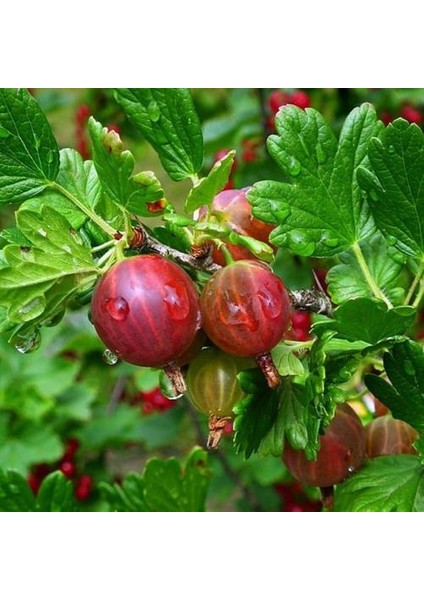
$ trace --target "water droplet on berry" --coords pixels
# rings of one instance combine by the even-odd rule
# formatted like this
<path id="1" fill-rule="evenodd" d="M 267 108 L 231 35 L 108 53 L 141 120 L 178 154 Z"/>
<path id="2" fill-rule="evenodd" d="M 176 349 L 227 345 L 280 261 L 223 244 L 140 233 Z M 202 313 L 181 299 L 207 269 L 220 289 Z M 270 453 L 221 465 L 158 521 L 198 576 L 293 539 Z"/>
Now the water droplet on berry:
<path id="1" fill-rule="evenodd" d="M 316 153 L 318 164 L 323 164 L 326 162 L 327 158 L 327 156 L 323 147 L 319 142 L 316 148 Z"/>
<path id="2" fill-rule="evenodd" d="M 291 157 L 291 158 L 287 166 L 287 169 L 290 175 L 294 177 L 298 176 L 301 172 L 301 165 L 299 161 L 294 157 Z"/>
<path id="3" fill-rule="evenodd" d="M 173 400 L 177 400 L 185 395 L 181 393 L 179 394 L 174 391 L 173 387 L 169 378 L 164 371 L 161 371 L 159 377 L 159 387 L 161 392 L 166 399 Z"/>
<path id="4" fill-rule="evenodd" d="M 10 132 L 1 126 L 0 127 L 0 139 L 5 139 L 9 137 L 11 135 Z"/>
<path id="5" fill-rule="evenodd" d="M 222 320 L 229 325 L 243 325 L 247 327 L 249 331 L 257 331 L 259 327 L 259 321 L 256 315 L 252 302 L 245 304 L 238 304 L 234 302 L 227 302 L 226 307 L 227 305 L 228 312 L 222 315 Z"/>
<path id="6" fill-rule="evenodd" d="M 104 305 L 106 310 L 111 317 L 115 320 L 121 322 L 126 320 L 128 316 L 130 309 L 127 301 L 122 297 L 120 296 L 116 298 L 109 298 L 105 301 Z"/>
<path id="7" fill-rule="evenodd" d="M 396 151 L 394 146 L 393 145 L 389 145 L 388 148 L 388 152 L 393 155 Z"/>
<path id="8" fill-rule="evenodd" d="M 160 110 L 159 106 L 156 101 L 152 100 L 149 104 L 147 108 L 148 113 L 149 117 L 153 122 L 157 122 L 159 120 L 160 116 Z"/>
<path id="9" fill-rule="evenodd" d="M 112 366 L 118 363 L 119 358 L 110 350 L 109 349 L 105 349 L 103 353 L 103 361 L 108 365 Z"/>
<path id="10" fill-rule="evenodd" d="M 281 313 L 279 302 L 277 304 L 275 297 L 272 292 L 266 288 L 261 289 L 257 294 L 264 316 L 270 319 L 274 319 L 279 317 Z"/>
<path id="11" fill-rule="evenodd" d="M 41 341 L 41 335 L 38 329 L 34 331 L 23 334 L 18 333 L 13 337 L 11 341 L 14 345 L 17 351 L 23 354 L 29 353 L 35 351 L 40 347 Z"/>
<path id="12" fill-rule="evenodd" d="M 164 285 L 165 294 L 163 300 L 172 318 L 177 321 L 183 320 L 187 317 L 190 307 L 186 289 L 183 284 L 177 282 L 173 282 Z"/>

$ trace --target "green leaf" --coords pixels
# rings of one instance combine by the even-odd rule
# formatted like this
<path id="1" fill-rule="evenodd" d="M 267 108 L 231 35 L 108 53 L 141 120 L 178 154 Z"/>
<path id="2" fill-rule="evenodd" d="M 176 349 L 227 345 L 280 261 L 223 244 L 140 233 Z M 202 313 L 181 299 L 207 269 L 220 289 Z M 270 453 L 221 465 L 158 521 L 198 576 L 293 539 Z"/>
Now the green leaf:
<path id="1" fill-rule="evenodd" d="M 89 133 L 91 138 L 93 150 L 93 160 L 104 191 L 115 202 L 123 206 L 132 213 L 142 216 L 153 216 L 147 204 L 164 199 L 164 190 L 153 172 L 149 171 L 143 172 L 133 175 L 135 160 L 133 155 L 130 151 L 125 149 L 118 133 L 109 130 L 91 117 L 89 121 Z M 153 214 L 157 217 L 157 211 Z"/>
<path id="2" fill-rule="evenodd" d="M 58 172 L 59 164 L 59 156 L 58 147 L 48 122 L 36 101 L 26 89 L 12 89 L 0 88 L 0 203 L 17 203 L 40 193 L 50 182 L 55 180 Z"/>
<path id="3" fill-rule="evenodd" d="M 421 346 L 414 342 L 408 341 L 403 343 L 395 345 L 390 351 L 385 353 L 383 359 L 386 373 L 392 385 L 375 375 L 369 374 L 365 376 L 365 382 L 369 390 L 384 404 L 391 410 L 394 417 L 405 421 L 421 432 L 424 432 L 424 354 Z"/>
<path id="4" fill-rule="evenodd" d="M 60 153 L 60 167 L 56 182 L 77 198 L 84 205 L 94 210 L 101 201 L 102 190 L 97 173 L 92 161 L 85 161 L 77 151 L 70 149 L 62 149 Z M 23 208 L 39 212 L 43 206 L 48 206 L 60 213 L 71 225 L 76 230 L 80 229 L 87 220 L 88 216 L 66 197 L 48 187 L 41 195 L 26 202 Z"/>
<path id="5" fill-rule="evenodd" d="M 362 341 L 374 345 L 381 341 L 386 340 L 405 333 L 414 322 L 416 314 L 415 310 L 409 306 L 404 306 L 388 309 L 384 302 L 365 298 L 358 298 L 344 303 L 333 312 L 334 319 L 323 321 L 314 325 L 314 331 L 318 332 L 326 330 L 331 330 L 338 333 L 338 335 L 352 341 Z"/>
<path id="6" fill-rule="evenodd" d="M 424 468 L 418 457 L 409 455 L 395 455 L 378 457 L 368 462 L 345 482 L 337 487 L 335 494 L 334 511 L 341 512 L 424 512 Z"/>
<path id="7" fill-rule="evenodd" d="M 277 418 L 279 403 L 278 391 L 270 389 L 267 385 L 261 372 L 256 369 L 250 369 L 239 374 L 238 378 L 240 385 L 246 396 L 235 406 L 234 411 L 236 416 L 234 422 L 234 432 L 235 430 L 234 442 L 237 452 L 244 452 L 246 460 L 254 453 L 257 452 L 263 439 L 272 428 Z"/>
<path id="8" fill-rule="evenodd" d="M 403 256 L 392 247 L 388 246 L 383 237 L 379 234 L 361 243 L 361 248 L 372 277 L 377 285 L 389 300 L 396 304 L 401 304 L 405 295 L 404 289 L 399 284 L 399 279 L 405 260 Z M 340 263 L 330 269 L 327 275 L 328 291 L 334 304 L 340 304 L 355 298 L 373 298 L 373 293 L 364 278 L 354 253 L 349 249 L 339 257 Z"/>
<path id="9" fill-rule="evenodd" d="M 30 512 L 35 510 L 35 502 L 33 494 L 29 485 L 25 478 L 17 472 L 11 470 L 7 471 L 0 470 L 0 512 Z"/>
<path id="10" fill-rule="evenodd" d="M 112 413 L 105 413 L 103 410 L 97 414 L 79 430 L 78 436 L 84 446 L 90 449 L 97 450 L 111 446 L 119 446 L 126 442 L 139 442 L 140 432 L 143 426 L 143 419 L 139 409 L 122 404 L 117 406 Z"/>
<path id="11" fill-rule="evenodd" d="M 271 352 L 274 363 L 280 375 L 284 376 L 293 375 L 302 377 L 305 373 L 305 369 L 300 359 L 294 354 L 300 349 L 286 344 L 282 342 L 275 347 Z"/>
<path id="12" fill-rule="evenodd" d="M 142 475 L 131 474 L 126 477 L 121 486 L 104 484 L 100 484 L 100 491 L 113 510 L 123 512 L 197 512 L 204 511 L 210 474 L 207 464 L 207 454 L 205 450 L 195 447 L 188 457 L 183 466 L 174 458 L 163 460 L 155 458 L 149 460 Z"/>
<path id="13" fill-rule="evenodd" d="M 207 177 L 201 178 L 193 187 L 190 191 L 185 204 L 185 209 L 188 214 L 205 205 L 210 206 L 214 198 L 225 186 L 228 181 L 234 162 L 235 155 L 235 151 L 231 151 L 224 157 L 215 163 L 212 168 Z"/>
<path id="14" fill-rule="evenodd" d="M 143 135 L 156 151 L 165 169 L 173 180 L 179 181 L 196 175 L 201 170 L 203 159 L 203 141 L 201 127 L 189 90 L 182 88 L 132 88 L 116 90 L 116 98 L 134 125 L 139 128 Z"/>
<path id="15" fill-rule="evenodd" d="M 48 475 L 44 480 L 41 486 L 36 499 L 36 508 L 37 512 L 74 512 L 76 509 L 76 503 L 74 499 L 72 482 L 67 479 L 59 470 Z"/>
<path id="16" fill-rule="evenodd" d="M 30 249 L 12 245 L 5 248 L 5 256 L 10 266 L 0 270 L 0 305 L 8 308 L 8 319 L 15 323 L 46 322 L 64 309 L 69 298 L 86 286 L 94 284 L 98 272 L 89 249 L 82 245 L 80 237 L 72 229 L 68 221 L 53 209 L 45 206 L 38 212 L 21 208 L 16 217 L 19 228 L 32 245 Z"/>
<path id="17" fill-rule="evenodd" d="M 373 216 L 378 227 L 390 242 L 402 252 L 423 261 L 424 255 L 424 230 L 423 225 L 424 203 L 424 188 L 422 184 L 424 173 L 424 135 L 420 127 L 398 118 L 385 129 L 381 138 L 372 140 L 369 149 L 369 157 L 372 169 L 361 168 L 358 172 L 359 182 L 368 195 Z"/>
<path id="18" fill-rule="evenodd" d="M 63 453 L 63 445 L 58 435 L 54 432 L 52 427 L 45 425 L 37 425 L 30 423 L 31 424 L 21 426 L 19 430 L 7 437 L 2 437 L 0 445 L 0 466 L 10 468 L 25 474 L 31 466 L 45 462 L 49 463 L 59 460 Z"/>
<path id="19" fill-rule="evenodd" d="M 286 106 L 277 114 L 276 123 L 278 135 L 269 136 L 268 144 L 269 152 L 280 167 L 287 182 L 263 181 L 254 185 L 248 196 L 253 208 L 253 214 L 260 219 L 279 225 L 270 235 L 270 241 L 276 245 L 290 248 L 295 253 L 304 256 L 328 257 L 336 255 L 372 233 L 373 228 L 368 209 L 356 180 L 356 172 L 359 166 L 367 163 L 367 150 L 370 139 L 379 134 L 382 125 L 378 122 L 374 108 L 367 103 L 351 112 L 346 119 L 338 142 L 324 118 L 314 109 L 303 110 L 291 105 Z"/>

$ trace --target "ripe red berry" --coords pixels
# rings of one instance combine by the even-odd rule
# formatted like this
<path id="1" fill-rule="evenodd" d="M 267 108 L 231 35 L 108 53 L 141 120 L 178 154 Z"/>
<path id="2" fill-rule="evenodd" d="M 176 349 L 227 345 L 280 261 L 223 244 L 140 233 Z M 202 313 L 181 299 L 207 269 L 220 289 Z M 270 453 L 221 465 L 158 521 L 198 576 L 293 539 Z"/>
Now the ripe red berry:
<path id="1" fill-rule="evenodd" d="M 286 444 L 283 454 L 283 459 L 287 467 L 294 477 L 303 484 L 322 487 L 330 487 L 345 480 L 352 472 L 360 467 L 365 459 L 365 432 L 360 420 L 349 405 L 345 404 L 338 407 L 334 418 L 324 435 L 320 436 L 320 447 L 316 461 L 308 461 L 303 450 L 295 450 Z"/>
<path id="2" fill-rule="evenodd" d="M 308 331 L 311 325 L 311 317 L 310 313 L 303 311 L 294 311 L 291 318 L 293 327 L 301 329 Z"/>
<path id="3" fill-rule="evenodd" d="M 35 496 L 37 494 L 42 482 L 42 479 L 38 477 L 35 473 L 30 473 L 28 476 L 27 480 L 29 485 L 31 489 Z"/>
<path id="4" fill-rule="evenodd" d="M 249 236 L 263 242 L 268 243 L 270 233 L 275 227 L 275 225 L 265 223 L 252 215 L 252 208 L 246 196 L 249 188 L 245 188 L 240 190 L 227 190 L 220 193 L 214 198 L 211 208 L 212 213 L 215 214 L 219 221 L 224 223 L 232 230 L 241 235 Z M 250 259 L 254 259 L 254 256 L 247 248 L 228 243 L 226 246 L 234 260 Z M 216 263 L 222 265 L 227 265 L 222 252 L 216 247 L 213 253 L 213 258 Z"/>
<path id="5" fill-rule="evenodd" d="M 418 432 L 407 423 L 387 415 L 376 418 L 365 427 L 366 441 L 366 453 L 369 458 L 386 455 L 403 454 L 418 454 L 413 444 L 418 437 Z"/>
<path id="6" fill-rule="evenodd" d="M 209 280 L 202 293 L 200 301 L 204 322 L 204 331 L 212 342 L 227 353 L 245 357 L 256 358 L 262 369 L 261 358 L 268 355 L 269 351 L 280 341 L 290 325 L 290 317 L 291 307 L 289 295 L 282 281 L 262 262 L 251 260 L 241 260 L 222 268 Z M 272 387 L 278 384 L 278 375 L 273 384 L 269 381 Z"/>
<path id="7" fill-rule="evenodd" d="M 149 414 L 155 411 L 160 412 L 164 412 L 170 408 L 174 407 L 175 403 L 167 398 L 163 395 L 159 388 L 156 388 L 148 392 L 143 392 L 140 394 L 142 402 L 142 406 L 144 414 Z"/>
<path id="8" fill-rule="evenodd" d="M 142 366 L 165 368 L 172 381 L 173 377 L 169 371 L 175 371 L 176 367 L 174 361 L 190 347 L 201 324 L 201 317 L 198 294 L 192 280 L 180 267 L 169 260 L 156 255 L 142 255 L 126 259 L 113 266 L 100 280 L 94 291 L 92 301 L 92 320 L 98 334 L 107 347 L 120 358 L 130 363 Z M 182 393 L 185 387 L 179 373 L 175 382 L 177 392 Z"/>
<path id="9" fill-rule="evenodd" d="M 66 460 L 60 464 L 60 469 L 65 476 L 70 479 L 75 475 L 76 471 L 76 467 L 74 463 L 70 461 Z"/>
<path id="10" fill-rule="evenodd" d="M 78 440 L 74 438 L 71 438 L 67 440 L 64 454 L 63 455 L 63 460 L 72 460 L 74 457 L 79 448 L 80 444 Z"/>
<path id="11" fill-rule="evenodd" d="M 278 112 L 279 108 L 283 105 L 287 104 L 289 100 L 289 95 L 281 90 L 277 89 L 272 92 L 271 93 L 268 99 L 268 103 L 271 110 L 274 114 Z"/>
<path id="12" fill-rule="evenodd" d="M 89 106 L 85 104 L 83 104 L 78 107 L 75 114 L 75 118 L 77 125 L 85 125 L 91 114 L 91 110 Z"/>
<path id="13" fill-rule="evenodd" d="M 84 501 L 88 499 L 91 493 L 92 489 L 92 484 L 93 484 L 91 476 L 86 474 L 82 474 L 78 479 L 75 485 L 74 493 L 76 498 L 80 501 Z"/>
<path id="14" fill-rule="evenodd" d="M 393 121 L 393 115 L 388 111 L 383 111 L 380 115 L 380 119 L 386 126 Z"/>
<path id="15" fill-rule="evenodd" d="M 305 109 L 311 106 L 311 101 L 309 96 L 306 92 L 302 91 L 298 91 L 291 94 L 290 94 L 289 98 L 288 103 L 292 104 L 302 109 Z"/>
<path id="16" fill-rule="evenodd" d="M 400 115 L 411 123 L 421 124 L 423 120 L 423 116 L 421 112 L 416 108 L 409 104 L 405 104 L 402 108 Z"/>

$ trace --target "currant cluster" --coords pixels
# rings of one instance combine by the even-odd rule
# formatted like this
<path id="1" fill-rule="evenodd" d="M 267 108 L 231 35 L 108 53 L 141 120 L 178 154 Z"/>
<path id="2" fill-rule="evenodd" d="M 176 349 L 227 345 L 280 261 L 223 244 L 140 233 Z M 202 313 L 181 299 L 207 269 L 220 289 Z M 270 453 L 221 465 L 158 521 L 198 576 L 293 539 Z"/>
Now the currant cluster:
<path id="1" fill-rule="evenodd" d="M 77 439 L 71 438 L 67 440 L 64 454 L 58 463 L 53 465 L 43 464 L 37 465 L 28 476 L 28 482 L 34 494 L 37 494 L 40 487 L 45 477 L 55 470 L 60 470 L 69 479 L 73 481 L 74 487 L 74 494 L 77 500 L 82 501 L 88 500 L 92 491 L 93 483 L 92 477 L 88 474 L 84 473 L 77 475 L 76 455 L 80 445 Z"/>

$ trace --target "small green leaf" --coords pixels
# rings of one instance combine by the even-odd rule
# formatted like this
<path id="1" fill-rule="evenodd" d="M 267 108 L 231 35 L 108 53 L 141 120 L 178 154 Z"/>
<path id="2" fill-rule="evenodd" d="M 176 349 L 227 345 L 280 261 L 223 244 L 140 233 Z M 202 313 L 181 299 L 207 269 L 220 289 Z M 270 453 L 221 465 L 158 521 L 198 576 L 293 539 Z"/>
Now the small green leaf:
<path id="1" fill-rule="evenodd" d="M 128 211 L 144 217 L 153 215 L 148 208 L 148 203 L 153 203 L 164 198 L 164 190 L 153 172 L 149 171 L 143 172 L 133 175 L 135 164 L 134 156 L 130 151 L 125 149 L 118 133 L 109 130 L 91 117 L 89 121 L 89 133 L 91 138 L 93 150 L 93 159 L 102 187 L 111 200 L 125 207 Z"/>
<path id="2" fill-rule="evenodd" d="M 63 453 L 63 445 L 58 435 L 53 430 L 52 426 L 31 424 L 21 425 L 19 430 L 2 440 L 0 447 L 0 463 L 25 475 L 31 466 L 45 462 L 49 463 L 59 460 Z"/>
<path id="3" fill-rule="evenodd" d="M 205 205 L 210 206 L 214 198 L 225 186 L 228 180 L 234 161 L 235 155 L 235 151 L 231 151 L 224 157 L 215 163 L 212 168 L 207 177 L 200 179 L 192 188 L 186 200 L 185 207 L 186 212 L 190 213 Z"/>
<path id="4" fill-rule="evenodd" d="M 36 504 L 36 508 L 37 512 L 74 512 L 76 509 L 76 503 L 74 499 L 73 488 L 72 482 L 67 479 L 59 470 L 48 475 L 44 480 L 37 495 Z"/>
<path id="5" fill-rule="evenodd" d="M 424 512 L 424 468 L 418 457 L 409 455 L 395 455 L 378 457 L 368 462 L 345 482 L 336 488 L 334 506 L 334 511 L 339 512 Z"/>
<path id="6" fill-rule="evenodd" d="M 283 342 L 275 347 L 271 352 L 274 363 L 281 376 L 293 375 L 302 377 L 305 373 L 305 369 L 300 359 L 295 354 L 298 348 L 287 345 Z"/>
<path id="7" fill-rule="evenodd" d="M 380 139 L 372 140 L 369 150 L 369 157 L 372 169 L 362 168 L 358 171 L 359 182 L 368 195 L 372 214 L 377 225 L 389 242 L 394 244 L 400 251 L 421 261 L 424 257 L 424 231 L 423 227 L 424 201 L 424 186 L 422 185 L 424 173 L 424 134 L 418 125 L 409 123 L 402 119 L 397 119 L 385 129 Z"/>
<path id="8" fill-rule="evenodd" d="M 201 127 L 189 90 L 182 88 L 132 88 L 116 90 L 116 98 L 134 125 L 139 128 L 144 136 L 157 152 L 164 167 L 172 179 L 179 181 L 195 175 L 201 170 L 203 159 L 203 141 Z"/>
<path id="9" fill-rule="evenodd" d="M 57 144 L 47 120 L 36 101 L 26 89 L 11 89 L 1 88 L 0 93 L 0 203 L 16 203 L 21 202 L 42 192 L 50 182 L 55 180 L 59 170 L 59 153 Z"/>
<path id="10" fill-rule="evenodd" d="M 392 247 L 388 246 L 383 237 L 379 234 L 361 243 L 361 248 L 366 262 L 372 277 L 377 285 L 389 300 L 396 304 L 401 304 L 405 295 L 404 289 L 400 285 L 399 278 L 406 259 Z M 355 298 L 373 298 L 373 293 L 364 278 L 354 253 L 349 250 L 339 257 L 340 263 L 330 269 L 327 275 L 328 291 L 334 304 L 340 304 Z"/>
<path id="11" fill-rule="evenodd" d="M 104 484 L 100 486 L 101 493 L 110 505 L 113 510 L 123 512 L 197 512 L 204 511 L 209 480 L 211 474 L 207 465 L 207 454 L 205 450 L 198 448 L 194 448 L 182 466 L 176 458 L 165 460 L 154 458 L 149 460 L 142 475 L 131 474 L 126 477 L 121 486 Z"/>
<path id="12" fill-rule="evenodd" d="M 21 475 L 11 470 L 5 472 L 0 469 L 0 512 L 30 512 L 35 510 L 35 502 L 33 494 L 26 479 Z"/>
<path id="13" fill-rule="evenodd" d="M 367 205 L 364 201 L 355 176 L 359 165 L 367 164 L 367 150 L 370 139 L 379 134 L 382 125 L 378 122 L 374 108 L 367 103 L 351 112 L 346 119 L 338 142 L 324 118 L 314 109 L 302 110 L 294 106 L 289 105 L 280 110 L 276 118 L 277 134 L 269 137 L 268 146 L 271 155 L 280 167 L 287 182 L 263 181 L 255 184 L 247 195 L 253 207 L 253 214 L 260 219 L 278 225 L 270 235 L 270 241 L 277 246 L 287 247 L 297 254 L 304 256 L 328 257 L 338 254 L 372 233 L 373 226 Z"/>
<path id="14" fill-rule="evenodd" d="M 362 341 L 374 345 L 380 342 L 405 333 L 414 322 L 416 313 L 412 307 L 404 306 L 388 309 L 384 302 L 365 298 L 358 298 L 344 303 L 333 312 L 334 319 L 323 321 L 314 325 L 314 331 L 318 332 L 326 330 L 331 330 L 338 333 L 338 335 L 352 341 Z"/>
<path id="15" fill-rule="evenodd" d="M 405 421 L 418 430 L 424 433 L 424 354 L 421 346 L 414 342 L 409 341 L 396 345 L 383 355 L 384 365 L 386 373 L 392 385 L 375 375 L 369 374 L 365 376 L 365 382 L 369 390 L 384 404 L 391 410 L 394 417 Z"/>

